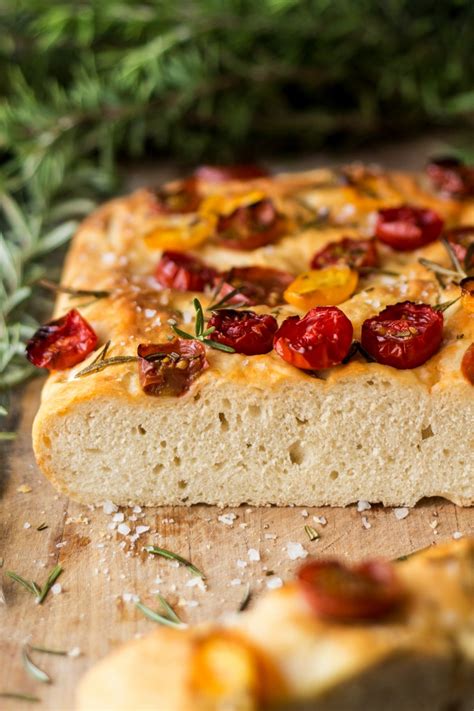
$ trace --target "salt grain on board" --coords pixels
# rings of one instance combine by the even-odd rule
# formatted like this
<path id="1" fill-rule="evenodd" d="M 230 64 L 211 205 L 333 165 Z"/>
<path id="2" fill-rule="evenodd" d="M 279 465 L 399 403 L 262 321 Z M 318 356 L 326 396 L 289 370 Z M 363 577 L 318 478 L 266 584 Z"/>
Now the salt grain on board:
<path id="1" fill-rule="evenodd" d="M 260 556 L 259 552 L 255 549 L 251 547 L 248 551 L 248 556 L 249 560 L 253 562 L 257 562 L 260 561 Z"/>
<path id="2" fill-rule="evenodd" d="M 393 509 L 394 514 L 397 520 L 401 520 L 405 518 L 409 515 L 409 509 L 405 507 L 401 507 Z"/>
<path id="3" fill-rule="evenodd" d="M 297 542 L 288 542 L 286 547 L 288 555 L 291 560 L 302 559 L 307 558 L 308 552 L 304 548 L 301 543 Z"/>

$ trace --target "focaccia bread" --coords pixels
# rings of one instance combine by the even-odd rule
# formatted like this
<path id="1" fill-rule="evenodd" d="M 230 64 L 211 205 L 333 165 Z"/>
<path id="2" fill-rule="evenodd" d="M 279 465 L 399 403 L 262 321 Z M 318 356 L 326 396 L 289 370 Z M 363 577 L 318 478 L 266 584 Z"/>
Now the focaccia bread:
<path id="1" fill-rule="evenodd" d="M 200 170 L 194 178 L 168 186 L 164 191 L 141 190 L 106 204 L 82 224 L 70 248 L 61 284 L 72 292 L 58 296 L 56 318 L 76 308 L 60 326 L 79 338 L 82 354 L 72 350 L 47 325 L 29 347 L 30 359 L 51 369 L 34 426 L 34 448 L 40 468 L 61 491 L 82 502 L 153 505 L 206 503 L 221 505 L 346 505 L 361 499 L 391 505 L 414 505 L 421 497 L 442 496 L 464 506 L 474 502 L 473 422 L 474 418 L 474 326 L 472 280 L 463 278 L 471 272 L 474 213 L 474 200 L 458 191 L 454 198 L 422 176 L 354 167 L 255 178 L 251 171 Z M 384 323 L 364 336 L 362 324 L 392 304 L 447 306 L 443 313 L 427 307 L 430 325 L 408 325 L 394 344 L 386 340 Z M 307 349 L 291 342 L 298 324 L 287 318 L 309 312 L 326 320 Z M 408 217 L 403 208 L 393 229 L 391 208 L 409 204 Z M 225 319 L 245 322 L 224 334 Z M 371 352 L 385 338 L 391 353 Z M 268 272 L 245 267 L 280 270 L 268 286 Z M 56 351 L 48 348 L 52 337 L 58 338 Z M 427 223 L 416 226 L 412 213 Z M 220 301 L 223 310 L 208 311 Z M 205 319 L 195 318 L 201 305 Z M 336 242 L 340 252 L 326 248 Z"/>
<path id="2" fill-rule="evenodd" d="M 474 541 L 465 540 L 425 550 L 393 565 L 371 562 L 352 570 L 319 560 L 302 567 L 296 581 L 265 595 L 253 608 L 221 623 L 180 630 L 159 628 L 149 636 L 126 644 L 97 664 L 85 675 L 78 689 L 78 711 L 145 711 L 255 711 L 259 710 L 322 711 L 470 711 L 474 702 Z M 361 570 L 379 577 L 380 590 L 359 579 Z M 306 589 L 300 581 L 314 579 Z"/>

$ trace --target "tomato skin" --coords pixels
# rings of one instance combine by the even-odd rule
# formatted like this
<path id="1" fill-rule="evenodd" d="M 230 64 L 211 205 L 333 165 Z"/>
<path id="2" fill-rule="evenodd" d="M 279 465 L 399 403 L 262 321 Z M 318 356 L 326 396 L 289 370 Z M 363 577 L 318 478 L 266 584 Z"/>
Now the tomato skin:
<path id="1" fill-rule="evenodd" d="M 179 291 L 190 291 L 203 292 L 206 286 L 212 284 L 217 276 L 217 270 L 210 267 L 196 257 L 185 253 L 168 250 L 163 253 L 156 268 L 155 277 L 160 284 L 166 288 L 172 288 Z"/>
<path id="2" fill-rule="evenodd" d="M 262 177 L 266 177 L 269 175 L 268 171 L 260 166 L 252 164 L 236 164 L 232 165 L 203 165 L 198 167 L 194 172 L 194 176 L 203 181 L 214 184 L 218 184 L 234 180 L 244 181 Z"/>
<path id="3" fill-rule="evenodd" d="M 422 247 L 436 240 L 441 234 L 445 222 L 434 210 L 421 208 L 408 205 L 402 205 L 398 207 L 379 209 L 375 230 L 376 238 L 398 251 L 411 251 Z"/>
<path id="4" fill-rule="evenodd" d="M 449 196 L 462 198 L 474 195 L 474 167 L 463 164 L 462 161 L 452 157 L 444 157 L 432 160 L 427 164 L 426 171 L 435 189 Z"/>
<path id="5" fill-rule="evenodd" d="M 98 340 L 97 336 L 92 328 L 76 309 L 72 309 L 62 317 L 45 324 L 38 329 L 26 345 L 26 358 L 37 367 L 52 370 L 64 370 L 70 368 L 84 360 L 96 347 Z"/>
<path id="6" fill-rule="evenodd" d="M 332 306 L 342 303 L 351 297 L 357 287 L 359 276 L 358 272 L 344 265 L 338 264 L 304 272 L 299 274 L 284 292 L 284 299 L 288 303 L 303 311 L 319 306 Z"/>
<path id="7" fill-rule="evenodd" d="M 341 310 L 334 306 L 313 308 L 303 317 L 293 316 L 286 319 L 282 324 L 275 335 L 274 344 L 275 351 L 286 361 L 295 367 L 305 370 L 322 370 L 340 364 L 347 355 L 352 344 L 353 328 L 350 321 Z"/>
<path id="8" fill-rule="evenodd" d="M 337 264 L 343 264 L 353 269 L 357 270 L 363 268 L 376 267 L 378 264 L 378 255 L 374 238 L 368 239 L 357 239 L 349 237 L 344 237 L 341 241 L 329 243 L 314 255 L 310 265 L 312 269 L 318 269 Z"/>
<path id="9" fill-rule="evenodd" d="M 461 364 L 461 371 L 463 375 L 470 384 L 474 386 L 474 342 L 466 350 L 463 356 Z"/>
<path id="10" fill-rule="evenodd" d="M 199 341 L 176 338 L 172 341 L 156 344 L 140 344 L 137 348 L 139 377 L 141 388 L 146 394 L 154 396 L 162 395 L 175 396 L 183 395 L 202 371 L 208 367 L 205 348 Z"/>
<path id="11" fill-rule="evenodd" d="M 453 250 L 460 263 L 464 266 L 465 271 L 469 272 L 474 269 L 474 225 L 464 225 L 448 230 L 445 234 L 446 238 L 452 247 Z"/>
<path id="12" fill-rule="evenodd" d="M 166 215 L 193 213 L 197 211 L 202 199 L 197 188 L 197 183 L 196 178 L 192 177 L 180 181 L 179 185 L 171 187 L 165 186 L 155 191 L 154 195 L 155 199 L 154 208 L 154 213 Z"/>
<path id="13" fill-rule="evenodd" d="M 392 564 L 381 560 L 368 561 L 353 567 L 346 566 L 337 560 L 314 560 L 301 567 L 297 574 L 298 584 L 311 608 L 318 616 L 347 622 L 352 621 L 377 619 L 386 615 L 398 607 L 403 599 L 403 593 Z"/>
<path id="14" fill-rule="evenodd" d="M 273 349 L 273 337 L 278 328 L 277 320 L 269 314 L 259 315 L 252 311 L 238 311 L 230 309 L 226 309 L 215 312 L 208 321 L 208 328 L 214 327 L 216 329 L 209 335 L 212 340 L 234 348 L 235 352 L 251 356 L 267 353 Z"/>
<path id="15" fill-rule="evenodd" d="M 424 363 L 438 351 L 442 341 L 443 333 L 443 314 L 426 304 L 417 304 L 409 301 L 405 301 L 387 307 L 377 315 L 364 321 L 361 332 L 361 343 L 363 348 L 379 363 L 399 369 L 409 369 L 417 367 Z"/>
<path id="16" fill-rule="evenodd" d="M 240 288 L 241 292 L 232 297 L 228 303 L 243 305 L 251 305 L 264 304 L 270 306 L 274 306 L 284 303 L 283 292 L 293 280 L 293 275 L 273 268 L 256 266 L 248 267 L 235 267 L 226 272 L 216 279 L 216 288 L 220 283 L 219 293 L 215 296 L 215 301 L 221 299 L 235 289 Z"/>
<path id="17" fill-rule="evenodd" d="M 282 217 L 277 211 L 272 201 L 267 197 L 252 204 L 239 207 L 228 215 L 220 215 L 217 222 L 216 233 L 217 242 L 221 246 L 231 249 L 250 251 L 272 243 L 284 233 L 285 223 Z"/>

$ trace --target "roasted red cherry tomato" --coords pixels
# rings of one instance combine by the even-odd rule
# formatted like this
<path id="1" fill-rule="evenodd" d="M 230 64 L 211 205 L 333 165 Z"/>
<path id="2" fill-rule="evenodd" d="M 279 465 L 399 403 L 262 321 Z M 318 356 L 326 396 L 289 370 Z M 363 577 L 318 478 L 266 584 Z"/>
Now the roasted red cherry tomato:
<path id="1" fill-rule="evenodd" d="M 450 196 L 457 197 L 468 197 L 474 195 L 474 166 L 466 166 L 461 160 L 451 157 L 444 157 L 431 160 L 426 167 L 426 171 L 435 189 Z"/>
<path id="2" fill-rule="evenodd" d="M 179 185 L 171 187 L 165 186 L 155 192 L 155 211 L 159 214 L 185 214 L 197 211 L 202 199 L 197 187 L 197 183 L 196 178 L 192 177 L 181 181 Z"/>
<path id="3" fill-rule="evenodd" d="M 341 310 L 334 306 L 314 307 L 302 318 L 295 316 L 287 318 L 282 324 L 275 335 L 274 342 L 274 347 L 276 351 L 284 360 L 298 368 L 306 370 L 319 370 L 340 364 L 347 355 L 352 344 L 353 328 L 350 321 Z"/>
<path id="4" fill-rule="evenodd" d="M 408 369 L 420 366 L 438 351 L 443 337 L 443 314 L 426 304 L 417 304 L 409 301 L 405 301 L 394 305 L 390 305 L 377 315 L 363 322 L 361 334 L 361 343 L 366 352 L 378 362 L 399 369 Z"/>
<path id="5" fill-rule="evenodd" d="M 216 233 L 218 243 L 222 246 L 232 249 L 248 251 L 256 249 L 272 243 L 285 232 L 285 221 L 277 211 L 271 199 L 265 198 L 252 204 L 239 207 L 228 215 L 220 215 L 217 222 Z"/>
<path id="6" fill-rule="evenodd" d="M 378 256 L 374 239 L 358 239 L 346 237 L 337 242 L 328 243 L 324 248 L 316 253 L 311 262 L 311 269 L 318 269 L 337 264 L 344 265 L 356 270 L 364 268 L 376 267 L 378 263 Z"/>
<path id="7" fill-rule="evenodd" d="M 350 567 L 335 560 L 315 560 L 302 566 L 297 575 L 298 582 L 306 599 L 316 614 L 328 618 L 343 621 L 356 621 L 364 619 L 377 619 L 389 613 L 399 606 L 403 598 L 402 588 L 397 579 L 393 564 L 380 560 L 374 560 Z"/>
<path id="8" fill-rule="evenodd" d="M 155 272 L 155 277 L 160 284 L 164 287 L 171 288 L 181 291 L 193 291 L 200 292 L 204 291 L 205 287 L 213 284 L 217 275 L 217 271 L 203 263 L 200 259 L 191 255 L 181 252 L 169 251 L 165 251 L 162 255 Z"/>
<path id="9" fill-rule="evenodd" d="M 434 210 L 405 205 L 398 207 L 379 209 L 375 230 L 377 238 L 397 251 L 408 251 L 420 248 L 436 240 L 441 234 L 444 223 L 441 217 Z"/>
<path id="10" fill-rule="evenodd" d="M 253 266 L 255 267 L 235 267 L 226 272 L 216 279 L 216 285 L 218 292 L 214 298 L 216 302 L 224 298 L 234 290 L 239 289 L 239 293 L 235 294 L 227 303 L 239 305 L 249 305 L 264 304 L 270 306 L 275 306 L 284 302 L 283 293 L 288 286 L 293 280 L 293 274 L 267 267 Z"/>
<path id="11" fill-rule="evenodd" d="M 474 270 L 474 225 L 466 225 L 448 230 L 445 235 L 458 259 L 463 266 L 466 272 L 470 272 Z"/>
<path id="12" fill-rule="evenodd" d="M 51 370 L 62 370 L 72 367 L 85 359 L 87 355 L 95 349 L 98 339 L 93 329 L 77 310 L 73 309 L 63 316 L 40 327 L 28 342 L 26 348 L 26 356 L 33 365 Z"/>
<path id="13" fill-rule="evenodd" d="M 464 354 L 461 364 L 461 371 L 463 375 L 471 385 L 474 385 L 474 343 L 467 348 Z"/>
<path id="14" fill-rule="evenodd" d="M 273 338 L 278 326 L 276 319 L 272 316 L 267 314 L 260 315 L 250 311 L 239 311 L 227 309 L 213 313 L 208 322 L 208 328 L 216 329 L 210 334 L 210 339 L 231 347 L 238 353 L 249 355 L 255 355 L 267 353 L 273 349 Z"/>
<path id="15" fill-rule="evenodd" d="M 205 348 L 198 340 L 175 339 L 169 342 L 156 344 L 139 344 L 137 352 L 139 359 L 138 365 L 140 385 L 145 393 L 151 395 L 162 395 L 179 396 L 185 393 L 200 373 L 208 367 Z"/>
<path id="16" fill-rule="evenodd" d="M 200 166 L 195 170 L 194 174 L 197 178 L 209 183 L 222 183 L 233 180 L 243 181 L 268 176 L 268 171 L 258 165 L 246 164 L 237 164 L 233 165 L 204 165 Z"/>

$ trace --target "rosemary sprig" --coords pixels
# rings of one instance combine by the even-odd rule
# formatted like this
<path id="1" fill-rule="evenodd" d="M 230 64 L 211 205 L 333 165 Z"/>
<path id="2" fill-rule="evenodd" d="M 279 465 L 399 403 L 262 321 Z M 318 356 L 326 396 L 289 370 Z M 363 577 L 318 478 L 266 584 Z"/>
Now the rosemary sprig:
<path id="1" fill-rule="evenodd" d="M 459 261 L 457 256 L 452 246 L 448 240 L 443 237 L 441 241 L 447 252 L 453 265 L 455 270 L 460 277 L 463 278 L 467 276 Z"/>
<path id="2" fill-rule="evenodd" d="M 365 275 L 378 274 L 388 276 L 396 277 L 400 276 L 400 272 L 393 271 L 377 267 L 361 267 L 357 269 L 361 275 Z"/>
<path id="3" fill-rule="evenodd" d="M 21 692 L 16 692 L 0 691 L 0 698 L 10 699 L 13 700 L 24 701 L 30 703 L 37 703 L 42 702 L 40 698 L 32 695 L 20 693 Z"/>
<path id="4" fill-rule="evenodd" d="M 319 539 L 320 535 L 318 531 L 313 527 L 309 525 L 304 525 L 304 529 L 310 541 L 312 542 Z"/>
<path id="5" fill-rule="evenodd" d="M 251 601 L 252 595 L 250 584 L 248 582 L 246 590 L 238 608 L 238 612 L 243 612 L 249 605 Z"/>
<path id="6" fill-rule="evenodd" d="M 206 311 L 216 311 L 225 309 L 229 308 L 229 304 L 232 309 L 237 309 L 246 305 L 244 303 L 236 304 L 230 304 L 231 299 L 240 294 L 245 290 L 243 286 L 237 287 L 232 290 L 217 302 L 213 303 L 206 308 Z M 212 298 L 216 298 L 220 290 L 220 284 L 219 288 L 214 291 Z"/>
<path id="7" fill-rule="evenodd" d="M 154 546 L 146 546 L 144 549 L 146 552 L 163 557 L 169 559 L 174 560 L 188 568 L 191 572 L 200 577 L 204 580 L 206 578 L 205 574 L 201 571 L 189 561 L 181 556 L 166 549 L 161 548 Z"/>
<path id="8" fill-rule="evenodd" d="M 423 266 L 437 274 L 448 277 L 452 280 L 460 280 L 460 276 L 458 272 L 454 270 L 444 267 L 437 263 L 427 259 L 423 258 L 419 258 L 418 262 Z"/>
<path id="9" fill-rule="evenodd" d="M 28 653 L 29 647 L 25 646 L 22 652 L 22 662 L 25 669 L 29 675 L 33 677 L 37 681 L 44 683 L 51 683 L 51 679 L 48 674 L 38 667 L 31 659 Z"/>
<path id="10" fill-rule="evenodd" d="M 157 623 L 176 629 L 184 629 L 188 626 L 181 621 L 169 604 L 160 594 L 159 597 L 160 602 L 165 611 L 165 615 L 159 613 L 146 606 L 140 600 L 136 604 L 136 608 L 140 610 L 145 616 Z"/>
<path id="11" fill-rule="evenodd" d="M 75 298 L 82 297 L 91 297 L 97 300 L 111 296 L 112 292 L 104 290 L 94 290 L 76 289 L 58 284 L 47 279 L 39 279 L 37 284 L 50 291 L 63 293 Z"/>
<path id="12" fill-rule="evenodd" d="M 29 581 L 12 571 L 7 571 L 6 575 L 22 586 L 35 597 L 38 604 L 42 604 L 46 598 L 51 588 L 62 572 L 63 568 L 59 565 L 57 565 L 51 570 L 43 587 L 38 586 L 34 581 Z"/>
<path id="13" fill-rule="evenodd" d="M 235 353 L 235 349 L 224 344 L 214 341 L 208 337 L 214 332 L 215 327 L 205 328 L 204 314 L 201 304 L 197 298 L 193 298 L 193 305 L 196 313 L 195 330 L 194 334 L 187 333 L 173 324 L 171 326 L 176 335 L 182 338 L 190 340 L 197 340 L 214 349 L 230 353 Z"/>
<path id="14" fill-rule="evenodd" d="M 67 656 L 68 652 L 65 650 L 56 650 L 39 646 L 32 645 L 28 645 L 31 651 L 35 651 L 39 653 L 43 653 L 52 655 L 63 656 Z"/>
<path id="15" fill-rule="evenodd" d="M 44 522 L 43 522 L 35 529 L 38 531 L 42 531 L 48 529 L 48 525 Z"/>
<path id="16" fill-rule="evenodd" d="M 131 362 L 136 362 L 139 360 L 137 356 L 115 356 L 110 358 L 97 360 L 90 364 L 80 371 L 75 374 L 74 378 L 80 378 L 95 373 L 99 372 L 110 366 L 118 365 Z"/>
<path id="17" fill-rule="evenodd" d="M 448 309 L 451 306 L 457 302 L 461 299 L 461 296 L 458 297 L 452 300 L 435 305 L 432 308 L 436 311 L 438 311 L 442 313 Z"/>

